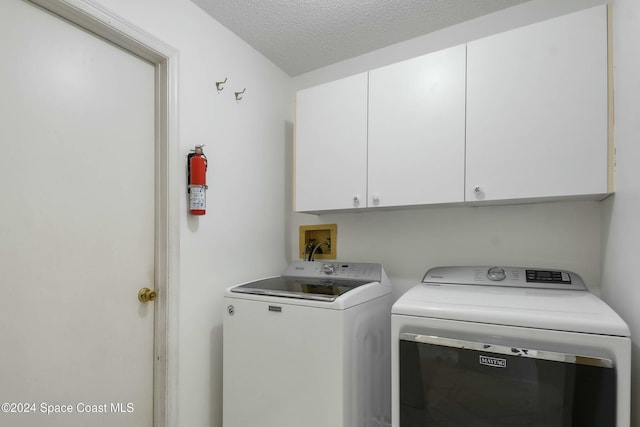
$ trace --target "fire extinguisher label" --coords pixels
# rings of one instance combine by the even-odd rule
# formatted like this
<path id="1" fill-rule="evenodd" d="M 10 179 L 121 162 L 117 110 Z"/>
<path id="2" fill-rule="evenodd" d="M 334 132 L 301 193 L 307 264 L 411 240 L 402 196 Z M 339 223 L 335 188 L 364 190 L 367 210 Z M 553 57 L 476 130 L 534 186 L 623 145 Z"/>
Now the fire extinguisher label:
<path id="1" fill-rule="evenodd" d="M 206 209 L 205 188 L 204 186 L 190 186 L 190 210 L 202 210 Z"/>

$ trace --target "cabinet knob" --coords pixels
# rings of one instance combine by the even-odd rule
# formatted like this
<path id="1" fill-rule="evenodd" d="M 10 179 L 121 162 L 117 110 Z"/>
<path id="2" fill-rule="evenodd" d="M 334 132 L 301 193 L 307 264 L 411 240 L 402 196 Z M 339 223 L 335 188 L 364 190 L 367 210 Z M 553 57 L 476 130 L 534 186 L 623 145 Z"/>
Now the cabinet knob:
<path id="1" fill-rule="evenodd" d="M 380 196 L 378 194 L 374 194 L 373 196 L 372 194 L 372 201 L 374 205 L 378 205 L 380 201 Z"/>
<path id="2" fill-rule="evenodd" d="M 477 194 L 482 192 L 482 190 L 480 186 L 475 186 L 473 190 L 475 194 L 476 193 Z"/>
<path id="3" fill-rule="evenodd" d="M 353 198 L 353 202 L 354 206 L 358 206 L 360 202 L 360 196 L 358 195 L 354 195 Z"/>

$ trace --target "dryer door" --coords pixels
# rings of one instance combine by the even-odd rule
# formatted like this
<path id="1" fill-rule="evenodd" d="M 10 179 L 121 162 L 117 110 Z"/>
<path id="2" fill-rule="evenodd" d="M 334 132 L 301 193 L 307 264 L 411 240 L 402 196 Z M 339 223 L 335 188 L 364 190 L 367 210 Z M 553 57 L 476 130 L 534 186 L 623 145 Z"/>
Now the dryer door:
<path id="1" fill-rule="evenodd" d="M 611 360 L 466 341 L 422 335 L 404 333 L 399 336 L 400 427 L 501 427 L 535 426 L 554 427 L 609 427 L 615 425 L 616 393 L 615 369 Z"/>

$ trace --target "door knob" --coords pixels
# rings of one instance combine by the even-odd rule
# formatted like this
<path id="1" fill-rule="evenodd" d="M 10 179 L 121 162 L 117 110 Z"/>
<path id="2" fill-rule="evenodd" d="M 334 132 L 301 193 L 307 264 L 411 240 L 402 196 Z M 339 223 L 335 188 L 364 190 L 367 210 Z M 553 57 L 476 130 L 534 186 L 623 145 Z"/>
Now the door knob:
<path id="1" fill-rule="evenodd" d="M 157 296 L 156 292 L 146 287 L 139 290 L 138 297 L 139 301 L 145 303 L 151 301 L 155 301 Z"/>

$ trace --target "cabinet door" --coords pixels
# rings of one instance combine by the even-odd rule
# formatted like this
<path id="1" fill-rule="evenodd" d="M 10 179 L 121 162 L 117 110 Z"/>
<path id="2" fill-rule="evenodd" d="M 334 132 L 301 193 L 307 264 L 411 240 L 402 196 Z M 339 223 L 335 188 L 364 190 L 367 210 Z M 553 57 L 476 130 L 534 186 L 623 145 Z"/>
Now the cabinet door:
<path id="1" fill-rule="evenodd" d="M 607 193 L 607 53 L 606 6 L 600 6 L 468 43 L 467 55 L 467 98 L 466 201 L 548 197 Z"/>
<path id="2" fill-rule="evenodd" d="M 459 202 L 464 198 L 465 95 L 465 61 L 466 47 L 462 45 L 370 71 L 369 95 L 368 206 L 391 206 Z"/>
<path id="3" fill-rule="evenodd" d="M 367 100 L 367 72 L 297 92 L 296 107 L 296 128 L 295 181 L 296 211 L 316 211 L 366 207 Z"/>

